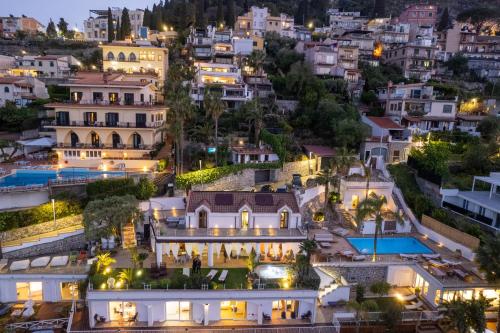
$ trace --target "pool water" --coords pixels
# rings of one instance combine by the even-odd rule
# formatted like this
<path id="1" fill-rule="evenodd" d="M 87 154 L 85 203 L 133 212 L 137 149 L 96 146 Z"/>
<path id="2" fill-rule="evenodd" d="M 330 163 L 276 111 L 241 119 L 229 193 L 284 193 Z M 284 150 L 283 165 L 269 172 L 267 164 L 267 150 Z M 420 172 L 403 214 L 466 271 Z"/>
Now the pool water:
<path id="1" fill-rule="evenodd" d="M 394 237 L 380 238 L 377 239 L 377 254 L 431 254 L 433 251 L 417 239 L 412 237 Z M 367 238 L 359 238 L 349 237 L 346 238 L 349 242 L 359 253 L 366 254 L 373 254 L 374 239 L 373 237 Z"/>
<path id="2" fill-rule="evenodd" d="M 260 265 L 255 268 L 255 271 L 261 279 L 282 279 L 287 277 L 287 266 L 281 265 L 271 265 L 268 264 L 264 265 Z"/>
<path id="3" fill-rule="evenodd" d="M 0 187 L 36 185 L 48 185 L 49 180 L 64 179 L 70 179 L 81 178 L 92 179 L 124 176 L 126 174 L 121 171 L 96 171 L 83 168 L 64 168 L 66 169 L 52 170 L 16 170 L 16 172 L 10 175 L 0 178 Z"/>

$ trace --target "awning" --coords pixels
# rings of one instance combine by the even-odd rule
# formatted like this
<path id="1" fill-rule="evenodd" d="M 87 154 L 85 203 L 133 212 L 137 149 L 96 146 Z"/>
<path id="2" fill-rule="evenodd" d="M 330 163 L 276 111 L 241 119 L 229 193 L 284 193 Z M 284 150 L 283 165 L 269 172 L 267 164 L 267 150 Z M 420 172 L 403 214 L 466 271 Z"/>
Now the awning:
<path id="1" fill-rule="evenodd" d="M 20 144 L 26 147 L 53 147 L 56 143 L 54 139 L 46 137 L 30 140 L 26 140 L 16 141 Z"/>

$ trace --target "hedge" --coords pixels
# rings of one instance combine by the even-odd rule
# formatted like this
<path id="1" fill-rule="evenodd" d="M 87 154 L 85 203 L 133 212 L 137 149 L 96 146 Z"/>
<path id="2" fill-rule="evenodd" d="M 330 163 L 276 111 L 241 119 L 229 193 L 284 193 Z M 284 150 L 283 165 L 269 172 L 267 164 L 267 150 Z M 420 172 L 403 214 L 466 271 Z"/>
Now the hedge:
<path id="1" fill-rule="evenodd" d="M 208 169 L 201 170 L 190 172 L 180 175 L 176 177 L 176 182 L 177 188 L 186 189 L 190 188 L 193 185 L 202 184 L 206 184 L 211 183 L 219 179 L 246 169 L 276 169 L 280 168 L 280 163 L 248 163 L 246 164 L 238 164 L 230 165 Z"/>
<path id="2" fill-rule="evenodd" d="M 5 231 L 17 228 L 25 227 L 53 220 L 53 212 L 52 203 L 50 202 L 33 208 L 24 210 L 1 212 L 0 215 L 0 231 Z M 80 202 L 73 200 L 56 200 L 55 203 L 56 218 L 58 219 L 69 216 L 77 215 L 82 213 L 82 208 Z"/>
<path id="3" fill-rule="evenodd" d="M 147 200 L 154 195 L 157 189 L 153 182 L 143 176 L 136 185 L 132 178 L 108 179 L 100 180 L 87 184 L 86 190 L 89 201 L 106 198 L 112 196 L 117 196 L 134 195 L 139 200 Z"/>

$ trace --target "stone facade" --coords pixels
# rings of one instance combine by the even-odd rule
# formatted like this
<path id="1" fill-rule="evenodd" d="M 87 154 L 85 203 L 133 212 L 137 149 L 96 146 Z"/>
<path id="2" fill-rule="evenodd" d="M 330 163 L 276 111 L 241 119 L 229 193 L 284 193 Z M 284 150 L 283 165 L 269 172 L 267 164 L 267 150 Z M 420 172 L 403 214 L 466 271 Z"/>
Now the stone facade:
<path id="1" fill-rule="evenodd" d="M 38 235 L 45 233 L 52 232 L 57 230 L 74 226 L 83 226 L 82 221 L 82 215 L 77 215 L 73 216 L 69 216 L 64 218 L 57 219 L 55 223 L 51 221 L 46 222 L 15 229 L 4 232 L 0 234 L 0 239 L 5 242 L 12 241 L 21 240 L 24 238 L 30 237 Z"/>
<path id="2" fill-rule="evenodd" d="M 426 196 L 429 199 L 436 205 L 441 207 L 441 200 L 442 200 L 440 192 L 440 186 L 431 182 L 428 181 L 420 177 L 416 176 L 415 178 L 418 185 L 420 189 Z"/>
<path id="3" fill-rule="evenodd" d="M 348 283 L 357 283 L 362 285 L 368 287 L 375 282 L 382 281 L 387 281 L 387 267 L 385 266 L 380 267 L 372 266 L 359 266 L 355 267 L 335 267 L 335 270 L 342 276 L 346 279 Z"/>
<path id="4" fill-rule="evenodd" d="M 12 259 L 23 259 L 31 257 L 38 256 L 49 255 L 59 253 L 65 253 L 69 254 L 70 251 L 75 250 L 79 250 L 85 245 L 86 241 L 85 235 L 86 234 L 82 233 L 77 235 L 72 236 L 56 241 L 37 245 L 3 254 L 3 258 Z"/>

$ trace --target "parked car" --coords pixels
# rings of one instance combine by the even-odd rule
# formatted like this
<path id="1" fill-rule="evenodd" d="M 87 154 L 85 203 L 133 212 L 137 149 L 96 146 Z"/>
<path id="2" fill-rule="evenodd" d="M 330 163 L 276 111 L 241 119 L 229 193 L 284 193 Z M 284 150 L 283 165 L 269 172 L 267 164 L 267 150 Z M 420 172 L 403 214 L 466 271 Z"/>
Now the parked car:
<path id="1" fill-rule="evenodd" d="M 269 192 L 274 192 L 274 189 L 272 185 L 263 185 L 260 190 L 260 192 L 271 193 Z"/>
<path id="2" fill-rule="evenodd" d="M 293 174 L 292 177 L 292 186 L 295 188 L 301 188 L 303 186 L 300 174 Z"/>
<path id="3" fill-rule="evenodd" d="M 287 191 L 287 187 L 285 186 L 281 187 L 278 187 L 276 190 L 277 193 L 286 193 Z"/>

